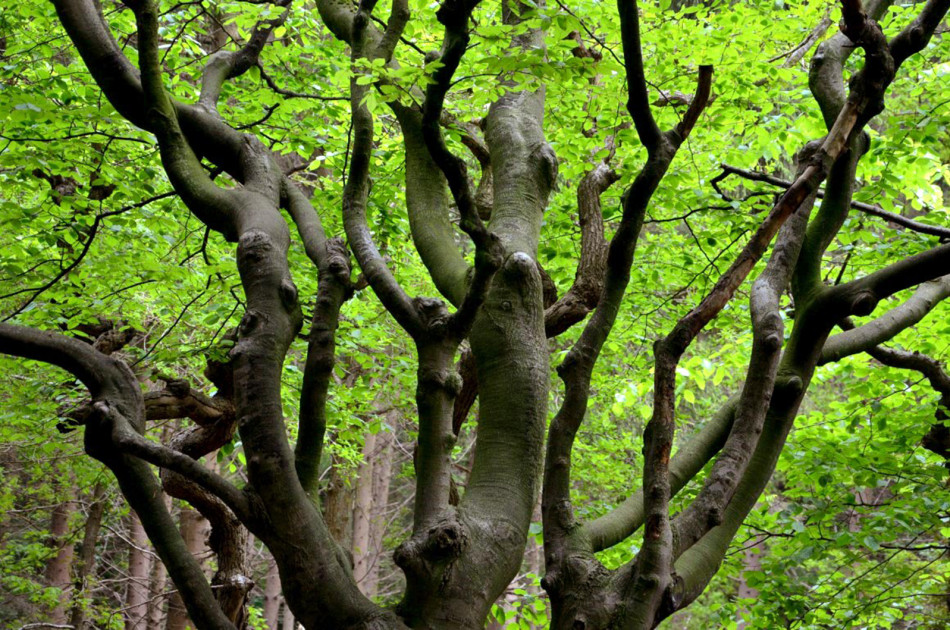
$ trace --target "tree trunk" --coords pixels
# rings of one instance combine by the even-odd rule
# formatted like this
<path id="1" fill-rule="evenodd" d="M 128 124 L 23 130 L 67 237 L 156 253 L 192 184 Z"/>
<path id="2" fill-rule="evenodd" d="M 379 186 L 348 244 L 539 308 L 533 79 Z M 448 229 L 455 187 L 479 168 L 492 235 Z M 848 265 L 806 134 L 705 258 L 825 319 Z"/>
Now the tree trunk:
<path id="1" fill-rule="evenodd" d="M 365 595 L 366 590 L 363 583 L 373 559 L 373 551 L 370 547 L 371 522 L 373 509 L 373 491 L 377 435 L 372 433 L 366 433 L 362 453 L 362 462 L 358 470 L 356 484 L 356 495 L 353 516 L 353 533 L 352 552 L 354 560 L 354 579 Z"/>
<path id="2" fill-rule="evenodd" d="M 55 624 L 63 625 L 67 622 L 65 603 L 68 599 L 67 591 L 71 584 L 71 570 L 74 553 L 73 545 L 69 537 L 69 520 L 74 508 L 73 502 L 70 498 L 54 507 L 51 516 L 49 546 L 58 550 L 48 563 L 45 570 L 45 577 L 48 585 L 62 590 L 59 600 L 59 604 L 50 612 L 50 621 Z M 69 494 L 73 493 L 70 488 Z"/>
<path id="3" fill-rule="evenodd" d="M 75 568 L 74 589 L 69 623 L 76 630 L 84 630 L 86 606 L 84 599 L 86 595 L 86 579 L 94 567 L 96 557 L 95 552 L 103 515 L 106 506 L 105 495 L 105 485 L 99 481 L 93 491 L 89 511 L 84 529 L 84 534 L 79 556 L 79 561 Z"/>
<path id="4" fill-rule="evenodd" d="M 338 460 L 334 456 L 328 475 L 324 512 L 328 530 L 335 541 L 344 549 L 350 549 L 352 541 L 352 526 L 354 491 L 353 484 L 348 483 L 342 472 L 342 468 Z"/>
<path id="5" fill-rule="evenodd" d="M 381 431 L 377 436 L 377 451 L 375 456 L 373 482 L 372 515 L 369 542 L 369 548 L 372 552 L 371 561 L 361 585 L 363 591 L 368 597 L 372 598 L 378 595 L 380 562 L 385 553 L 384 544 L 386 529 L 386 513 L 389 503 L 389 493 L 392 474 L 394 434 L 390 431 Z"/>
<path id="6" fill-rule="evenodd" d="M 163 627 L 165 619 L 165 606 L 167 598 L 165 594 L 167 582 L 167 572 L 164 564 L 157 555 L 152 555 L 149 576 L 148 600 L 146 610 L 146 627 L 150 629 Z M 170 512 L 172 505 L 172 498 L 165 494 L 164 501 L 166 507 Z M 163 441 L 169 431 L 163 431 Z"/>
<path id="7" fill-rule="evenodd" d="M 281 599 L 281 588 L 277 564 L 272 560 L 268 571 L 266 577 L 263 613 L 266 626 L 269 630 L 280 630 L 278 625 Z"/>
<path id="8" fill-rule="evenodd" d="M 207 537 L 207 521 L 194 509 L 187 507 L 182 507 L 180 514 L 180 525 L 182 537 L 190 553 L 201 561 L 205 548 L 205 541 Z M 193 626 L 190 622 L 188 615 L 180 595 L 176 592 L 170 599 L 168 613 L 165 626 L 166 630 L 184 630 Z"/>
<path id="9" fill-rule="evenodd" d="M 294 616 L 289 607 L 285 603 L 284 610 L 283 619 L 282 623 L 281 630 L 296 630 L 296 622 Z"/>
<path id="10" fill-rule="evenodd" d="M 146 619 L 148 595 L 149 562 L 148 541 L 145 530 L 138 516 L 134 512 L 130 514 L 129 531 L 129 576 L 125 603 L 126 615 L 126 630 L 143 630 L 147 628 Z"/>

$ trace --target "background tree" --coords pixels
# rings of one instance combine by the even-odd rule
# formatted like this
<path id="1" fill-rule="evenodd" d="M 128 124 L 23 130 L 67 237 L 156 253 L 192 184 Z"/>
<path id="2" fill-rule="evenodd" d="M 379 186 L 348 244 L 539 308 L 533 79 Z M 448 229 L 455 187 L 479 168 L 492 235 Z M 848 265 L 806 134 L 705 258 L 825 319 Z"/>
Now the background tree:
<path id="1" fill-rule="evenodd" d="M 41 68 L 8 67 L 3 177 L 15 192 L 4 205 L 6 322 L 0 325 L 0 351 L 66 369 L 90 394 L 45 367 L 16 363 L 33 387 L 5 395 L 36 413 L 61 416 L 62 431 L 82 426 L 84 451 L 112 472 L 163 565 L 196 628 L 240 628 L 253 622 L 256 538 L 275 561 L 286 611 L 268 601 L 267 623 L 300 621 L 306 628 L 482 627 L 525 564 L 527 572 L 493 615 L 527 618 L 540 572 L 553 628 L 652 627 L 695 601 L 707 588 L 747 519 L 755 542 L 779 562 L 816 555 L 770 539 L 805 530 L 798 514 L 829 520 L 837 542 L 813 568 L 831 602 L 867 575 L 852 547 L 906 554 L 904 584 L 942 558 L 948 503 L 937 497 L 900 532 L 886 531 L 860 508 L 908 509 L 900 498 L 928 486 L 926 476 L 907 486 L 902 472 L 817 477 L 831 500 L 797 477 L 810 467 L 792 462 L 772 490 L 803 512 L 761 505 L 796 418 L 834 408 L 842 425 L 824 443 L 857 453 L 840 398 L 861 406 L 884 381 L 824 366 L 866 352 L 882 365 L 923 374 L 945 402 L 948 380 L 937 358 L 884 346 L 937 310 L 950 290 L 950 246 L 931 242 L 950 233 L 939 226 L 947 183 L 945 37 L 935 37 L 949 7 L 945 0 L 889 11 L 889 2 L 841 4 L 841 31 L 819 44 L 810 60 L 810 97 L 802 95 L 798 63 L 826 32 L 825 7 L 669 6 L 447 2 L 436 8 L 404 2 L 229 3 L 100 5 L 92 0 L 55 0 L 55 16 L 72 44 L 41 41 L 14 52 L 22 59 L 45 55 Z M 907 453 L 933 474 L 947 452 L 944 408 L 930 403 L 915 425 L 877 448 Z M 162 591 L 163 574 L 147 566 L 134 536 L 127 551 L 129 620 L 156 619 L 141 595 Z M 368 549 L 384 539 L 380 506 L 396 494 L 412 507 L 390 565 L 370 572 Z M 827 622 L 829 607 L 798 596 L 753 617 L 762 623 Z M 177 524 L 161 490 L 208 519 L 213 567 L 201 566 L 187 508 Z M 888 589 L 849 607 L 846 614 L 934 614 L 930 585 L 917 609 L 894 608 Z M 386 458 L 374 444 L 404 443 L 413 482 L 387 489 Z M 65 620 L 67 584 L 85 585 L 88 546 L 75 580 L 49 577 L 51 621 Z M 7 19 L 13 29 L 39 33 L 48 11 L 26 6 Z M 52 541 L 60 543 L 77 497 L 57 491 Z M 816 375 L 832 384 L 809 409 L 801 404 Z M 72 574 L 57 551 L 46 568 L 64 577 Z M 366 454 L 363 479 L 349 484 L 360 449 Z M 744 572 L 748 586 L 762 589 L 761 565 Z M 929 206 L 927 220 L 912 218 L 898 206 Z M 776 572 L 801 585 L 811 579 L 794 569 Z M 171 606 L 164 624 L 179 628 L 185 619 Z M 919 349 L 940 356 L 933 331 Z M 562 239 L 580 230 L 577 256 Z M 96 86 L 70 61 L 77 51 Z M 915 448 L 925 432 L 931 458 Z M 822 471 L 820 449 L 806 461 Z"/>

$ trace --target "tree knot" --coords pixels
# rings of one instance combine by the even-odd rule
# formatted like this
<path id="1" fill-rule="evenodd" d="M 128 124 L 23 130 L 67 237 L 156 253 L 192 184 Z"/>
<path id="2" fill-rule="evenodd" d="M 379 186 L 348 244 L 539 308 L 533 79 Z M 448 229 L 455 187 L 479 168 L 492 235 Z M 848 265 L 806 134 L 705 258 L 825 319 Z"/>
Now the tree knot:
<path id="1" fill-rule="evenodd" d="M 239 264 L 252 264 L 260 262 L 274 249 L 272 241 L 269 235 L 261 229 L 252 229 L 243 233 L 239 238 L 238 251 L 238 258 Z"/>
<path id="2" fill-rule="evenodd" d="M 427 297 L 417 297 L 412 301 L 426 330 L 430 333 L 441 338 L 447 333 L 449 318 L 448 310 L 444 302 L 440 299 Z"/>
<path id="3" fill-rule="evenodd" d="M 852 314 L 860 316 L 866 316 L 872 314 L 878 304 L 878 300 L 873 292 L 869 290 L 862 291 L 852 300 L 850 310 Z"/>

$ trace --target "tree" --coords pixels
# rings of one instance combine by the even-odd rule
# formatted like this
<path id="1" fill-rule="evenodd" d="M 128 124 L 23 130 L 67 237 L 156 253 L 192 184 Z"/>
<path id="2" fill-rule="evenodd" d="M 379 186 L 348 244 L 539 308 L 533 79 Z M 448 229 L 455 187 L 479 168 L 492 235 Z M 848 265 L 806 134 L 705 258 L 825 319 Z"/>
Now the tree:
<path id="1" fill-rule="evenodd" d="M 243 312 L 225 353 L 206 357 L 213 396 L 174 376 L 154 374 L 164 387 L 148 387 L 117 352 L 145 332 L 106 313 L 93 328 L 85 311 L 53 332 L 31 313 L 41 294 L 75 270 L 108 220 L 171 194 L 157 192 L 114 211 L 75 210 L 74 232 L 81 238 L 80 256 L 10 310 L 20 323 L 0 323 L 0 352 L 62 367 L 88 388 L 91 399 L 68 412 L 70 424 L 83 427 L 85 451 L 112 471 L 199 628 L 242 627 L 248 584 L 243 527 L 273 553 L 289 611 L 307 628 L 477 628 L 518 571 L 540 490 L 547 592 L 555 628 L 650 628 L 694 601 L 706 588 L 769 481 L 818 365 L 866 351 L 885 363 L 918 369 L 946 391 L 937 361 L 879 346 L 920 321 L 950 293 L 950 247 L 918 239 L 912 252 L 889 249 L 879 255 L 862 239 L 866 264 L 834 283 L 823 280 L 833 243 L 855 209 L 920 233 L 946 238 L 949 231 L 856 200 L 858 163 L 868 152 L 887 91 L 906 65 L 917 63 L 950 7 L 948 0 L 929 0 L 886 35 L 878 23 L 891 3 L 841 2 L 841 32 L 822 42 L 812 59 L 808 82 L 825 126 L 793 156 L 775 150 L 772 159 L 789 179 L 727 166 L 711 183 L 733 210 L 743 189 L 721 189 L 727 175 L 779 184 L 783 192 L 723 250 L 732 261 L 700 296 L 692 292 L 655 344 L 651 409 L 643 433 L 643 486 L 615 509 L 585 520 L 572 497 L 575 439 L 590 411 L 594 373 L 621 315 L 645 221 L 688 139 L 713 117 L 713 65 L 695 62 L 693 95 L 651 88 L 636 1 L 619 0 L 615 16 L 585 4 L 609 35 L 604 41 L 566 6 L 560 11 L 512 1 L 493 8 L 475 1 L 445 0 L 437 10 L 393 0 L 386 20 L 376 17 L 376 2 L 315 2 L 316 13 L 338 42 L 310 38 L 314 11 L 282 1 L 256 6 L 247 36 L 234 51 L 224 13 L 246 7 L 222 6 L 209 32 L 192 30 L 173 7 L 163 14 L 154 0 L 133 0 L 108 12 L 92 0 L 54 0 L 57 17 L 102 93 L 122 118 L 152 135 L 173 192 L 207 230 L 201 252 L 214 233 L 235 246 Z M 334 388 L 335 351 L 344 303 L 366 287 L 411 339 L 415 355 L 417 436 L 412 532 L 393 552 L 406 581 L 402 600 L 387 608 L 361 594 L 351 562 L 320 509 L 320 480 Z M 673 453 L 682 361 L 723 313 L 755 268 L 761 269 L 748 292 L 752 342 L 733 395 Z M 328 152 L 312 139 L 294 140 L 247 132 L 272 118 L 278 105 L 261 101 L 263 119 L 228 124 L 246 87 L 229 87 L 254 74 L 276 95 L 325 104 L 327 146 L 345 145 L 345 181 L 333 204 L 314 204 L 299 171 Z M 373 171 L 395 151 L 378 136 L 381 121 L 388 136 L 398 127 L 409 233 L 429 277 L 410 293 L 376 243 L 389 213 L 404 209 L 372 192 Z M 590 113 L 580 131 L 560 129 L 557 146 L 586 166 L 561 175 L 544 117 L 558 111 L 546 97 L 561 69 L 574 67 L 603 108 L 621 111 L 620 84 L 626 81 L 626 110 L 611 118 Z M 541 241 L 546 211 L 562 179 L 575 186 L 581 247 L 572 285 L 559 297 Z M 217 571 L 209 584 L 162 499 L 161 487 L 194 505 L 212 524 Z M 282 87 L 261 61 L 279 42 L 278 65 L 291 59 L 298 44 L 304 85 L 348 83 L 349 121 L 339 125 L 333 96 Z M 477 394 L 477 426 L 472 466 L 461 493 L 453 476 L 453 446 Z M 220 41 L 197 80 L 192 67 L 171 75 L 167 53 L 202 40 Z M 199 459 L 231 443 L 237 431 L 247 483 L 202 465 Z M 294 352 L 304 353 L 292 449 L 285 422 L 287 364 Z M 70 210 L 79 185 L 61 173 L 38 170 L 56 204 Z M 612 570 L 596 556 L 643 529 L 636 556 Z M 146 436 L 147 422 L 182 418 L 195 422 L 162 444 Z M 303 294 L 294 280 L 316 271 L 318 279 L 304 350 L 295 345 L 314 294 Z M 620 216 L 604 222 L 601 195 L 621 180 Z M 119 185 L 95 175 L 87 199 L 101 203 Z M 441 32 L 440 50 L 408 65 L 402 57 L 436 41 Z M 867 322 L 882 301 L 912 290 L 901 304 Z M 589 134 L 603 143 L 580 150 L 562 138 Z M 461 92 L 460 68 L 488 78 Z M 706 219 L 707 243 L 722 235 L 723 220 Z M 699 486 L 682 506 L 673 497 L 694 478 Z M 345 240 L 327 235 L 338 206 Z M 845 88 L 846 64 L 858 48 L 863 56 Z M 366 214 L 373 198 L 383 223 L 373 229 Z M 557 353 L 560 384 L 550 383 L 552 347 Z M 307 115 L 302 109 L 283 119 L 284 131 Z M 709 16 L 718 9 L 693 6 L 686 16 Z M 467 170 L 477 161 L 483 174 L 476 187 Z M 553 55 L 568 46 L 573 67 Z M 294 255 L 293 242 L 302 243 L 307 262 Z M 451 306 L 429 295 L 430 282 Z M 349 69 L 333 56 L 348 50 Z M 568 42 L 550 37 L 570 28 Z M 556 401 L 547 433 L 548 402 Z M 715 146 L 699 143 L 715 161 Z M 47 245 L 73 251 L 68 241 Z"/>

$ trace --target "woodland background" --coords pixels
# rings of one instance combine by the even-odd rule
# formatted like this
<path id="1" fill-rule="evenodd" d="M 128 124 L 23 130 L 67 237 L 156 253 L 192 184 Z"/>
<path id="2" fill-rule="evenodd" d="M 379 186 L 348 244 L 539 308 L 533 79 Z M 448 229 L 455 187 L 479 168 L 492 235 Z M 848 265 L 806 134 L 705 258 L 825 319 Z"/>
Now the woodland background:
<path id="1" fill-rule="evenodd" d="M 4 0 L 0 21 L 0 317 L 92 338 L 109 328 L 124 331 L 120 351 L 147 389 L 178 380 L 197 381 L 209 357 L 224 356 L 243 304 L 231 247 L 211 234 L 172 196 L 150 136 L 116 116 L 76 57 L 48 2 Z M 645 54 L 661 121 L 676 121 L 678 98 L 692 89 L 691 66 L 715 64 L 714 99 L 658 192 L 648 217 L 625 305 L 595 372 L 591 408 L 575 447 L 575 500 L 585 516 L 603 513 L 626 496 L 628 480 L 639 476 L 642 429 L 650 414 L 652 342 L 707 291 L 781 189 L 733 175 L 714 184 L 724 165 L 789 178 L 788 155 L 826 130 L 807 87 L 807 63 L 816 43 L 836 31 L 834 4 L 818 1 L 659 2 L 641 4 Z M 943 628 L 950 624 L 950 492 L 946 460 L 920 445 L 933 423 L 938 395 L 918 374 L 886 368 L 862 354 L 820 369 L 769 488 L 737 537 L 722 570 L 702 598 L 662 627 Z M 68 430 L 69 411 L 85 396 L 80 384 L 50 367 L 0 359 L 0 627 L 185 628 L 187 619 L 143 531 L 105 470 L 83 454 L 79 432 Z M 402 587 L 386 543 L 405 539 L 411 510 L 414 424 L 401 410 L 412 409 L 415 378 L 408 338 L 365 290 L 343 306 L 324 480 L 324 503 L 331 530 L 351 549 L 362 590 L 384 602 Z M 323 207 L 338 208 L 346 166 L 349 68 L 345 53 L 314 13 L 297 7 L 253 70 L 228 85 L 221 111 L 232 124 L 252 128 L 286 159 Z M 547 56 L 528 60 L 536 80 L 547 84 L 546 133 L 560 160 L 560 180 L 571 183 L 610 152 L 619 173 L 643 157 L 624 113 L 614 4 L 576 0 L 538 10 L 549 31 Z M 889 93 L 887 111 L 871 124 L 872 148 L 860 163 L 858 200 L 935 226 L 950 224 L 950 40 L 944 25 L 927 51 L 906 65 Z M 712 403 L 735 391 L 751 342 L 744 289 L 685 356 L 678 371 L 681 431 L 714 412 Z M 175 29 L 164 58 L 177 96 L 193 100 L 202 59 L 233 40 L 242 41 L 269 5 L 195 0 L 166 6 Z M 378 243 L 404 285 L 416 294 L 435 294 L 410 241 L 402 205 L 401 137 L 381 103 L 371 102 L 381 119 L 369 216 Z M 828 253 L 836 266 L 829 282 L 848 280 L 893 258 L 933 247 L 937 238 L 854 212 Z M 485 21 L 474 26 L 475 47 L 460 72 L 450 108 L 461 121 L 477 120 L 494 95 L 478 78 L 502 72 L 510 59 L 492 52 L 507 44 L 499 27 Z M 520 574 L 494 609 L 495 628 L 544 628 L 548 605 L 539 583 L 543 561 L 537 523 Z M 540 263 L 561 286 L 573 277 L 579 234 L 572 186 L 563 186 L 546 213 Z M 253 581 L 250 628 L 292 628 L 271 558 L 252 538 Z M 950 308 L 943 304 L 897 341 L 938 359 L 950 358 Z M 192 508 L 169 499 L 193 553 L 206 557 L 207 526 Z M 295 416 L 305 342 L 301 340 L 284 369 L 287 416 Z M 204 461 L 226 475 L 241 477 L 243 454 L 238 439 Z M 403 37 L 420 49 L 419 59 L 438 44 L 438 30 L 413 20 Z M 102 7 L 124 46 L 134 29 L 131 13 L 105 1 Z M 464 487 L 472 445 L 472 426 L 466 426 L 455 451 L 456 482 Z M 638 548 L 634 539 L 601 555 L 609 567 L 628 562 Z M 603 194 L 603 213 L 609 229 L 619 214 L 621 184 Z M 891 9 L 882 25 L 904 24 L 915 14 L 912 5 Z M 166 440 L 183 427 L 170 421 L 149 429 Z M 296 277 L 302 295 L 315 295 L 316 277 Z M 570 332 L 554 342 L 552 364 L 573 338 Z M 323 220 L 338 229 L 339 215 Z"/>

